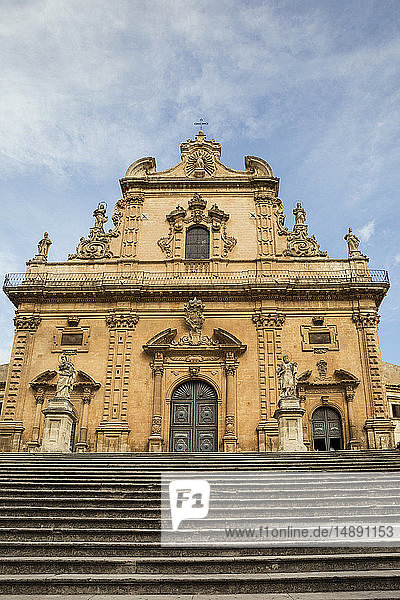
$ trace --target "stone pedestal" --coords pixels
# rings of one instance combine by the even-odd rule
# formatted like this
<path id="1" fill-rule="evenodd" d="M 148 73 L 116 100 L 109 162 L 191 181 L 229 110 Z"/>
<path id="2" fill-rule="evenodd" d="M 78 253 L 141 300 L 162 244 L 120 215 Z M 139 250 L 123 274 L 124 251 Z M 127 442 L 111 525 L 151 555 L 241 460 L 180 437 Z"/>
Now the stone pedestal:
<path id="1" fill-rule="evenodd" d="M 77 420 L 77 416 L 71 402 L 68 398 L 58 398 L 56 397 L 49 401 L 48 407 L 42 411 L 45 417 L 42 443 L 40 449 L 41 452 L 71 452 L 71 438 L 73 425 Z"/>
<path id="2" fill-rule="evenodd" d="M 127 452 L 130 450 L 129 445 L 129 438 L 130 430 L 127 422 L 115 421 L 105 421 L 100 423 L 96 431 L 97 435 L 97 443 L 96 452 Z"/>
<path id="3" fill-rule="evenodd" d="M 294 396 L 285 396 L 280 399 L 277 410 L 275 411 L 274 416 L 278 421 L 278 426 L 279 444 L 278 451 L 283 452 L 290 452 L 307 451 L 307 448 L 303 442 L 303 435 L 302 418 L 305 412 L 300 406 L 299 399 Z"/>
<path id="4" fill-rule="evenodd" d="M 368 419 L 365 424 L 365 429 L 367 433 L 368 449 L 374 449 L 385 450 L 394 448 L 394 433 L 395 425 L 391 419 L 379 418 Z"/>

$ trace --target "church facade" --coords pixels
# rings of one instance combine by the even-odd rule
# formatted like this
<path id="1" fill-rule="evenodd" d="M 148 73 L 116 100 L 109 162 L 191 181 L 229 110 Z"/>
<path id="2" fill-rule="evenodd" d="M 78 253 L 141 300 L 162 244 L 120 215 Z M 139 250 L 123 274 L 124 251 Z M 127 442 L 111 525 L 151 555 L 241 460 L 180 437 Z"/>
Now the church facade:
<path id="1" fill-rule="evenodd" d="M 7 275 L 4 290 L 16 307 L 15 334 L 0 423 L 0 451 L 41 451 L 60 435 L 60 427 L 70 423 L 63 433 L 71 450 L 77 452 L 206 452 L 277 451 L 278 427 L 275 415 L 279 401 L 278 366 L 286 355 L 297 364 L 297 395 L 305 412 L 302 421 L 304 443 L 309 450 L 362 449 L 385 449 L 393 446 L 393 430 L 384 383 L 378 335 L 378 308 L 389 287 L 387 272 L 370 270 L 369 261 L 359 250 L 359 241 L 350 229 L 345 236 L 348 258 L 332 259 L 323 251 L 314 235 L 309 235 L 305 209 L 297 202 L 291 229 L 285 222 L 284 208 L 279 196 L 279 180 L 265 160 L 247 155 L 243 172 L 221 163 L 221 145 L 200 132 L 194 139 L 181 144 L 181 161 L 167 171 L 157 172 L 155 158 L 147 157 L 134 162 L 120 181 L 123 197 L 116 203 L 110 228 L 104 202 L 94 210 L 94 225 L 65 262 L 50 262 L 48 258 L 51 242 L 47 232 L 39 243 L 37 255 L 27 263 L 26 273 Z M 70 407 L 53 408 L 52 399 L 58 395 L 70 400 Z M 69 364 L 69 380 L 61 371 Z"/>

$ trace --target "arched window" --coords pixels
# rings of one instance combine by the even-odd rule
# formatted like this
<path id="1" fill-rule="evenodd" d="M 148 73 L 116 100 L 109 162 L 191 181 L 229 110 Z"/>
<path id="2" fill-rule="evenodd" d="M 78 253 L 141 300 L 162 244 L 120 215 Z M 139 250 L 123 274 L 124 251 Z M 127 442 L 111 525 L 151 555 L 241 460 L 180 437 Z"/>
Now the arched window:
<path id="1" fill-rule="evenodd" d="M 186 235 L 185 258 L 193 260 L 202 259 L 209 259 L 210 255 L 210 235 L 207 228 L 200 226 L 193 226 L 187 230 Z"/>

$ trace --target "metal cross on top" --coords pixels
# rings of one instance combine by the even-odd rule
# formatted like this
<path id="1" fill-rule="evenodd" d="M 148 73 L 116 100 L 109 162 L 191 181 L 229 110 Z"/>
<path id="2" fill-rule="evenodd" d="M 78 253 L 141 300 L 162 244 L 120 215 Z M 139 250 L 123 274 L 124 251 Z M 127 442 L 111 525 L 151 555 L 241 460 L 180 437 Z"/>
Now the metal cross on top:
<path id="1" fill-rule="evenodd" d="M 204 118 L 200 118 L 199 122 L 195 122 L 194 125 L 196 126 L 200 126 L 201 128 L 202 129 L 204 125 L 208 125 L 208 122 L 206 122 L 202 119 Z"/>

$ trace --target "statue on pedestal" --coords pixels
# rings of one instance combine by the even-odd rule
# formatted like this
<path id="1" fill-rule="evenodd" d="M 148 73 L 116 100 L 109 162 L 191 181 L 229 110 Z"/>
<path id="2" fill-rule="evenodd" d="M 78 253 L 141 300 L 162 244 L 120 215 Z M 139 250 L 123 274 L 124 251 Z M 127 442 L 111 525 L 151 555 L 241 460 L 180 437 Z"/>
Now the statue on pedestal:
<path id="1" fill-rule="evenodd" d="M 282 363 L 278 365 L 277 369 L 280 391 L 280 398 L 277 410 L 275 410 L 274 415 L 278 422 L 278 434 L 279 440 L 278 451 L 287 452 L 302 452 L 307 450 L 303 440 L 303 435 L 302 418 L 306 410 L 300 406 L 300 402 L 297 396 L 297 362 L 290 362 L 288 355 L 284 355 Z"/>
<path id="2" fill-rule="evenodd" d="M 283 363 L 280 363 L 277 368 L 277 373 L 279 382 L 280 392 L 280 397 L 292 396 L 296 397 L 297 377 L 297 362 L 290 362 L 288 355 L 283 355 Z"/>
<path id="3" fill-rule="evenodd" d="M 56 386 L 56 398 L 62 398 L 70 400 L 70 395 L 73 385 L 75 378 L 76 373 L 75 368 L 70 358 L 66 354 L 62 354 L 58 372 L 59 374 L 58 380 Z"/>
<path id="4" fill-rule="evenodd" d="M 300 202 L 298 202 L 295 209 L 294 208 L 293 213 L 295 217 L 295 227 L 299 225 L 304 225 L 306 220 L 306 213 Z"/>
<path id="5" fill-rule="evenodd" d="M 43 237 L 38 243 L 38 256 L 43 256 L 46 260 L 48 255 L 50 245 L 52 244 L 52 241 L 50 240 L 48 232 L 44 232 L 44 236 Z"/>
<path id="6" fill-rule="evenodd" d="M 32 260 L 32 262 L 41 263 L 47 262 L 48 255 L 50 246 L 52 245 L 52 241 L 50 240 L 48 232 L 44 232 L 43 238 L 39 241 L 37 245 L 38 249 L 38 252 Z"/>
<path id="7" fill-rule="evenodd" d="M 348 251 L 349 257 L 356 256 L 360 256 L 361 252 L 359 250 L 360 239 L 352 232 L 352 228 L 350 226 L 348 232 L 344 237 L 344 239 L 347 243 L 348 247 Z"/>

